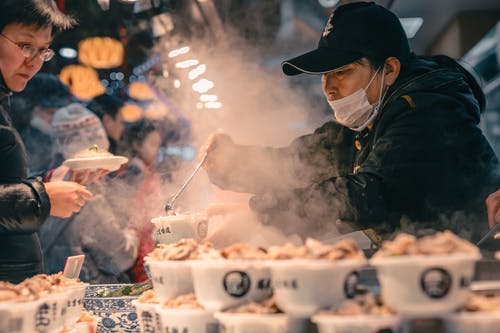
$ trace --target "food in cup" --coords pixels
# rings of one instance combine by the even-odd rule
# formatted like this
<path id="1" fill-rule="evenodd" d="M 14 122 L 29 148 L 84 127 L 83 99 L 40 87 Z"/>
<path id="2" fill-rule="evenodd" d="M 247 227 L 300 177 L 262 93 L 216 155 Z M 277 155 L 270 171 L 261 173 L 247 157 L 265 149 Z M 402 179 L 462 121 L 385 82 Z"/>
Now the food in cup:
<path id="1" fill-rule="evenodd" d="M 191 261 L 194 290 L 198 300 L 208 311 L 218 311 L 250 301 L 259 301 L 268 297 L 271 293 L 270 280 L 270 272 L 263 259 L 267 258 L 265 249 L 253 247 L 243 244 L 235 244 L 219 250 L 220 258 L 208 260 L 195 260 Z"/>
<path id="2" fill-rule="evenodd" d="M 367 294 L 363 295 L 358 295 L 353 299 L 345 301 L 335 308 L 321 311 L 310 319 L 318 326 L 319 333 L 349 332 L 352 333 L 375 333 L 385 329 L 393 332 L 397 331 L 397 326 L 399 325 L 400 319 L 393 310 L 384 304 L 380 296 L 372 294 Z"/>
<path id="3" fill-rule="evenodd" d="M 153 286 L 157 298 L 163 301 L 172 297 L 188 293 L 193 292 L 193 286 L 190 261 L 211 258 L 221 258 L 219 251 L 214 248 L 211 243 L 207 242 L 199 243 L 192 239 L 183 239 L 175 243 L 169 244 L 160 244 L 151 252 L 145 258 L 145 264 L 150 273 Z"/>
<path id="4" fill-rule="evenodd" d="M 342 240 L 333 245 L 325 244 L 313 238 L 307 238 L 305 243 L 303 246 L 299 246 L 289 243 L 282 246 L 272 246 L 268 249 L 267 258 L 273 260 L 302 259 L 324 259 L 332 261 L 347 259 L 359 260 L 364 261 L 365 257 L 362 251 L 358 249 L 357 245 L 353 240 L 349 239 Z"/>
<path id="5" fill-rule="evenodd" d="M 186 260 L 211 259 L 216 259 L 221 258 L 220 252 L 214 248 L 210 242 L 206 241 L 199 243 L 193 239 L 182 239 L 177 242 L 170 244 L 158 244 L 156 248 L 146 256 L 145 260 L 168 261 L 173 260 L 177 261 Z"/>
<path id="6" fill-rule="evenodd" d="M 189 332 L 210 333 L 214 333 L 218 332 L 218 325 L 212 314 L 204 309 L 202 305 L 198 303 L 196 297 L 192 292 L 169 299 L 161 304 L 157 309 L 161 319 L 163 332 Z"/>
<path id="7" fill-rule="evenodd" d="M 417 239 L 413 236 L 405 234 L 400 234 L 392 241 L 385 241 L 379 251 L 370 259 L 370 263 L 377 268 L 377 274 L 381 287 L 381 294 L 387 304 L 391 307 L 397 309 L 399 313 L 408 316 L 438 316 L 453 312 L 465 304 L 470 294 L 470 284 L 473 278 L 475 269 L 475 263 L 481 256 L 478 248 L 448 231 L 444 231 Z"/>
<path id="8" fill-rule="evenodd" d="M 496 332 L 500 326 L 500 297 L 493 295 L 472 295 L 462 309 L 458 312 L 451 314 L 446 317 L 446 324 L 449 332 L 460 333 L 467 333 L 471 332 L 480 333 L 487 333 Z"/>
<path id="9" fill-rule="evenodd" d="M 398 256 L 407 255 L 430 255 L 453 254 L 478 254 L 479 250 L 476 246 L 448 231 L 440 232 L 433 235 L 427 236 L 417 239 L 415 236 L 404 233 L 398 234 L 393 241 L 384 241 L 381 249 L 374 254 L 373 258 Z"/>
<path id="10" fill-rule="evenodd" d="M 293 320 L 279 309 L 274 298 L 270 297 L 258 302 L 252 301 L 227 309 L 222 312 L 217 312 L 213 315 L 218 319 L 223 332 L 248 333 L 289 333 L 302 332 L 304 322 L 301 320 Z"/>
<path id="11" fill-rule="evenodd" d="M 363 252 L 359 250 L 354 241 L 346 239 L 332 245 L 326 244 L 314 239 L 308 238 L 303 246 L 288 244 L 269 248 L 267 264 L 271 270 L 272 284 L 278 306 L 287 313 L 296 317 L 304 318 L 312 315 L 319 310 L 337 305 L 345 299 L 354 297 L 359 276 L 358 270 L 364 266 L 366 262 Z"/>

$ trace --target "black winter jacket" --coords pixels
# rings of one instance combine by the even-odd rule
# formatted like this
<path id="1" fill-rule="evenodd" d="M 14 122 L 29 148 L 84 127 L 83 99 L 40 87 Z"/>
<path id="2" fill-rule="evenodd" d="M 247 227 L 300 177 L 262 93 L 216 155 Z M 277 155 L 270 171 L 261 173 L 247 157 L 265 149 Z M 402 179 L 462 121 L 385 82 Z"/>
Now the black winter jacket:
<path id="1" fill-rule="evenodd" d="M 42 182 L 38 179 L 27 179 L 26 155 L 24 146 L 16 130 L 11 126 L 9 118 L 4 110 L 0 108 L 0 280 L 16 283 L 26 278 L 43 272 L 42 259 L 40 244 L 36 233 L 49 215 L 50 209 L 50 202 Z M 0 76 L 0 99 L 5 98 L 10 93 Z"/>
<path id="2" fill-rule="evenodd" d="M 486 212 L 484 200 L 498 182 L 494 177 L 498 162 L 494 153 L 478 126 L 485 99 L 480 87 L 471 75 L 452 59 L 446 56 L 426 57 L 414 57 L 388 92 L 382 104 L 378 118 L 371 129 L 356 133 L 333 122 L 327 123 L 313 133 L 296 139 L 290 146 L 283 148 L 269 148 L 242 146 L 229 144 L 212 151 L 222 160 L 216 168 L 208 169 L 211 181 L 225 189 L 255 193 L 249 204 L 261 217 L 264 222 L 277 225 L 283 230 L 310 236 L 317 236 L 330 230 L 333 225 L 340 233 L 375 228 L 379 236 L 388 237 L 394 232 L 402 230 L 416 234 L 420 231 L 450 229 L 471 240 L 476 240 L 487 227 Z"/>

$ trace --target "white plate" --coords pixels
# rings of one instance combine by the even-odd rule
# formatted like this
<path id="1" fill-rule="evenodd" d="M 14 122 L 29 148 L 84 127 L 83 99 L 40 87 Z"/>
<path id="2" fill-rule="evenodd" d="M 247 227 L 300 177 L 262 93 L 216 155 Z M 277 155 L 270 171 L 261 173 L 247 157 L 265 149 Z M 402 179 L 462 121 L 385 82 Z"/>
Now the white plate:
<path id="1" fill-rule="evenodd" d="M 104 156 L 102 157 L 76 158 L 65 160 L 63 164 L 74 170 L 91 169 L 99 169 L 99 168 L 111 171 L 115 171 L 119 169 L 121 165 L 127 162 L 128 158 L 121 156 Z"/>

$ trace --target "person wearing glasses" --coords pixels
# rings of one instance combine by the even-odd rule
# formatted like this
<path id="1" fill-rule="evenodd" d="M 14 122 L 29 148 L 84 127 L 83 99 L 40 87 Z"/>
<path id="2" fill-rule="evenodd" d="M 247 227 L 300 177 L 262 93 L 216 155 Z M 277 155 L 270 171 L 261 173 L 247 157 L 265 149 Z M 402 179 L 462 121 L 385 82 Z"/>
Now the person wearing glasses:
<path id="1" fill-rule="evenodd" d="M 235 144 L 229 135 L 215 133 L 207 140 L 200 153 L 208 152 L 204 167 L 213 183 L 224 189 L 256 194 L 249 200 L 250 207 L 264 223 L 276 226 L 289 233 L 297 233 L 305 237 L 322 237 L 330 231 L 335 235 L 363 229 L 375 245 L 403 230 L 418 236 L 447 228 L 472 241 L 478 241 L 487 229 L 484 202 L 494 183 L 499 160 L 478 126 L 485 103 L 485 96 L 475 78 L 456 61 L 444 55 L 428 57 L 415 55 L 411 50 L 405 33 L 397 16 L 385 8 L 372 2 L 354 2 L 337 7 L 321 32 L 317 49 L 281 63 L 285 75 L 312 74 L 321 79 L 323 91 L 333 118 L 311 134 L 297 138 L 287 147 L 258 147 Z"/>
<path id="2" fill-rule="evenodd" d="M 12 126 L 5 110 L 1 109 L 0 116 L 0 279 L 16 283 L 43 271 L 42 257 L 37 232 L 48 216 L 67 217 L 78 211 L 93 196 L 85 187 L 75 182 L 55 180 L 62 177 L 62 171 L 52 177 L 52 181 L 44 183 L 40 178 L 27 179 L 26 157 L 25 150 L 18 133 Z M 53 0 L 1 0 L 0 5 L 0 99 L 8 98 L 13 93 L 22 91 L 28 82 L 41 68 L 44 62 L 51 60 L 55 54 L 50 48 L 53 29 L 63 29 L 71 27 L 74 23 L 73 19 L 60 12 Z"/>

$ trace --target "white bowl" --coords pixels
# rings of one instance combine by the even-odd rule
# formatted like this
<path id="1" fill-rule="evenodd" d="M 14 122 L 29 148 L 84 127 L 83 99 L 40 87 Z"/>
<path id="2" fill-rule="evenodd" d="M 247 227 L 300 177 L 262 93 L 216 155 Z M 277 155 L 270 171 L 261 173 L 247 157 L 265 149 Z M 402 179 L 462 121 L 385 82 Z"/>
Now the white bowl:
<path id="1" fill-rule="evenodd" d="M 241 313 L 215 312 L 214 315 L 219 322 L 221 332 L 240 333 L 288 333 L 293 331 L 289 324 L 288 316 L 285 314 L 265 314 Z"/>
<path id="2" fill-rule="evenodd" d="M 202 240 L 206 237 L 208 228 L 208 220 L 204 215 L 196 213 L 184 214 L 164 216 L 158 217 L 151 220 L 155 227 L 154 236 L 155 240 L 160 243 L 169 244 L 175 243 L 186 238 L 192 238 L 198 242 Z"/>
<path id="3" fill-rule="evenodd" d="M 396 316 L 372 316 L 368 315 L 362 316 L 347 316 L 325 315 L 319 314 L 321 315 L 316 315 L 311 318 L 312 322 L 317 325 L 319 333 L 375 333 L 384 328 L 391 329 L 392 332 L 396 332 L 400 323 L 400 318 Z"/>
<path id="4" fill-rule="evenodd" d="M 35 322 L 36 314 L 42 300 L 33 300 L 33 301 L 14 303 L 16 302 L 0 302 L 0 332 L 19 333 L 31 333 L 35 332 L 36 326 Z"/>
<path id="5" fill-rule="evenodd" d="M 195 295 L 199 303 L 206 309 L 212 312 L 219 311 L 251 301 L 260 301 L 266 298 L 271 294 L 270 281 L 270 273 L 269 269 L 262 261 L 248 260 L 229 260 L 222 259 L 218 260 L 209 260 L 191 261 L 192 267 L 192 275 Z"/>
<path id="6" fill-rule="evenodd" d="M 150 273 L 154 291 L 157 299 L 161 301 L 181 295 L 193 292 L 193 286 L 190 261 L 176 261 L 172 260 L 168 261 L 146 260 L 145 265 L 147 266 Z"/>
<path id="7" fill-rule="evenodd" d="M 163 322 L 162 332 L 182 332 L 205 333 L 218 333 L 218 326 L 217 322 L 211 313 L 205 310 L 199 309 L 171 309 L 160 306 L 156 308 L 160 316 L 162 324 Z"/>
<path id="8" fill-rule="evenodd" d="M 461 313 L 457 313 L 451 314 L 445 318 L 446 325 L 448 332 L 459 333 L 496 333 L 500 332 L 500 312 L 493 313 L 487 312 L 475 312 L 473 313 L 463 312 Z"/>
<path id="9" fill-rule="evenodd" d="M 86 290 L 89 285 L 88 283 L 78 282 L 80 283 L 66 287 L 66 289 L 68 292 L 68 299 L 66 312 L 65 319 L 65 326 L 69 327 L 73 325 L 77 322 L 81 315 L 81 313 L 84 308 L 83 303 L 84 305 L 84 299 Z"/>
<path id="10" fill-rule="evenodd" d="M 63 292 L 53 293 L 45 295 L 40 298 L 41 301 L 37 310 L 36 317 L 36 329 L 41 333 L 45 333 L 60 332 L 64 328 L 66 312 L 69 298 L 69 292 L 65 291 Z"/>
<path id="11" fill-rule="evenodd" d="M 141 302 L 137 299 L 132 301 L 132 305 L 135 306 L 141 332 L 158 333 L 162 332 L 162 326 L 160 314 L 158 313 L 157 308 L 161 306 L 158 304 Z"/>
<path id="12" fill-rule="evenodd" d="M 367 261 L 353 260 L 348 259 L 336 261 L 299 259 L 292 259 L 290 260 L 275 260 L 266 262 L 271 271 L 271 284 L 273 288 L 277 305 L 283 311 L 297 317 L 308 317 L 320 309 L 327 308 L 337 305 L 347 298 L 353 298 L 359 275 L 356 271 L 365 265 Z"/>
<path id="13" fill-rule="evenodd" d="M 476 261 L 480 258 L 480 254 L 457 254 L 455 255 L 410 256 L 382 257 L 373 259 L 369 262 L 377 268 L 377 274 L 381 287 L 381 294 L 386 304 L 399 313 L 408 316 L 434 316 L 451 312 L 465 304 L 470 292 L 470 283 L 473 278 Z"/>

